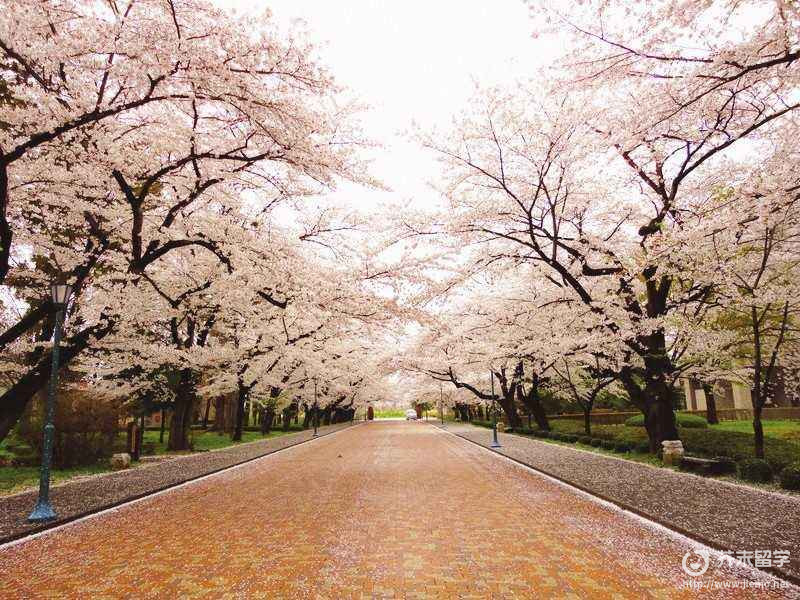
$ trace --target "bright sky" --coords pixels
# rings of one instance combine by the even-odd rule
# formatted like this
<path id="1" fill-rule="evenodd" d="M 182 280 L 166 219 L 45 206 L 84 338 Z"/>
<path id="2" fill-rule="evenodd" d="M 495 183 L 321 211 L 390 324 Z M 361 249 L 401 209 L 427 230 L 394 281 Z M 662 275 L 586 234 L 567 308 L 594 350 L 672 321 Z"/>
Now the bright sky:
<path id="1" fill-rule="evenodd" d="M 271 8 L 278 24 L 288 26 L 298 19 L 303 21 L 313 43 L 318 44 L 321 61 L 354 96 L 371 107 L 362 118 L 367 136 L 383 144 L 383 148 L 374 151 L 372 173 L 393 191 L 386 194 L 344 184 L 337 193 L 342 199 L 365 207 L 382 201 L 413 202 L 419 206 L 435 201 L 436 195 L 427 185 L 437 174 L 436 162 L 405 136 L 414 122 L 424 127 L 447 125 L 465 104 L 478 81 L 483 86 L 512 81 L 530 76 L 537 65 L 552 56 L 554 49 L 532 38 L 532 22 L 523 0 L 498 0 L 491 2 L 472 0 L 407 0 L 402 2 L 373 0 L 271 0 L 265 4 L 244 0 L 216 0 L 219 4 L 241 12 Z"/>

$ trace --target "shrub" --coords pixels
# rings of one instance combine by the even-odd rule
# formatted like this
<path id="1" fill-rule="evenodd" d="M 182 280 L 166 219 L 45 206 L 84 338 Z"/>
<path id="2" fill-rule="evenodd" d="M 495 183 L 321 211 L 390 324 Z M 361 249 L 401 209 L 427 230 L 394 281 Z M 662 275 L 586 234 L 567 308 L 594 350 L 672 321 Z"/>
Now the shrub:
<path id="1" fill-rule="evenodd" d="M 592 438 L 588 436 L 580 436 L 578 441 L 583 444 L 587 445 L 591 445 L 591 442 Z"/>
<path id="2" fill-rule="evenodd" d="M 608 450 L 614 450 L 615 448 L 616 443 L 612 440 L 602 440 L 601 445 L 602 448 Z"/>
<path id="3" fill-rule="evenodd" d="M 704 430 L 688 429 L 681 431 L 681 437 L 686 451 L 691 454 L 708 458 L 719 456 L 727 456 L 738 462 L 752 458 L 754 451 L 753 434 L 744 432 L 727 431 L 713 428 L 709 428 Z M 772 468 L 774 473 L 778 473 L 786 466 L 800 460 L 800 444 L 794 441 L 768 437 L 764 438 L 765 458 Z"/>
<path id="4" fill-rule="evenodd" d="M 633 450 L 638 453 L 646 454 L 650 452 L 650 446 L 649 441 L 643 441 L 633 444 Z"/>
<path id="5" fill-rule="evenodd" d="M 780 486 L 785 489 L 790 490 L 800 491 L 800 462 L 798 462 L 787 466 L 781 471 L 779 476 Z"/>
<path id="6" fill-rule="evenodd" d="M 597 438 L 592 438 L 590 442 L 591 446 L 596 447 L 600 447 L 602 444 L 604 440 Z"/>
<path id="7" fill-rule="evenodd" d="M 94 391 L 68 388 L 59 390 L 54 422 L 53 465 L 58 468 L 67 468 L 77 466 L 94 464 L 100 459 L 110 457 L 115 445 L 120 414 L 119 403 L 100 397 Z M 20 422 L 18 429 L 19 436 L 35 451 L 37 457 L 41 456 L 44 405 L 40 400 L 45 394 L 35 396 L 34 404 L 27 418 Z"/>
<path id="8" fill-rule="evenodd" d="M 739 469 L 739 475 L 743 480 L 753 482 L 770 482 L 773 478 L 773 472 L 771 466 L 767 461 L 762 459 L 753 458 L 740 461 L 738 465 Z"/>
<path id="9" fill-rule="evenodd" d="M 736 473 L 737 467 L 736 462 L 732 458 L 725 456 L 717 456 L 712 458 L 717 461 L 718 464 L 714 467 L 714 474 L 732 474 Z"/>
<path id="10" fill-rule="evenodd" d="M 551 432 L 544 430 L 539 430 L 536 435 L 540 438 L 545 439 L 549 439 L 551 436 Z"/>
<path id="11" fill-rule="evenodd" d="M 631 445 L 626 442 L 616 442 L 614 446 L 615 452 L 622 453 L 627 453 L 631 451 Z"/>
<path id="12" fill-rule="evenodd" d="M 676 413 L 676 420 L 679 427 L 699 429 L 704 428 L 708 428 L 708 424 L 705 418 L 695 415 L 680 413 Z M 626 420 L 624 425 L 634 427 L 644 427 L 644 415 L 637 415 Z"/>
<path id="13" fill-rule="evenodd" d="M 563 436 L 563 440 L 570 443 L 576 443 L 578 440 L 578 436 L 573 434 L 566 434 Z"/>

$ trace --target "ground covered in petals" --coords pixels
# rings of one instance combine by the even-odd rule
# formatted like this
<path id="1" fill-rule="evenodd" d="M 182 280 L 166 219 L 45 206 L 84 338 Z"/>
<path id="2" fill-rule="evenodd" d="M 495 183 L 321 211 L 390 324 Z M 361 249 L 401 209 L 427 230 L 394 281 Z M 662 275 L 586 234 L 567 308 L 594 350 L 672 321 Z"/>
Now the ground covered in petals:
<path id="1" fill-rule="evenodd" d="M 4 579 L 0 596 L 19 598 L 58 597 L 359 598 L 588 598 L 793 597 L 794 589 L 748 590 L 742 585 L 775 583 L 757 572 L 714 564 L 705 576 L 692 580 L 682 571 L 681 560 L 694 544 L 593 500 L 463 440 L 424 423 L 371 422 L 331 435 L 0 550 L 0 570 Z M 739 589 L 693 591 L 689 580 L 705 584 L 739 582 Z"/>

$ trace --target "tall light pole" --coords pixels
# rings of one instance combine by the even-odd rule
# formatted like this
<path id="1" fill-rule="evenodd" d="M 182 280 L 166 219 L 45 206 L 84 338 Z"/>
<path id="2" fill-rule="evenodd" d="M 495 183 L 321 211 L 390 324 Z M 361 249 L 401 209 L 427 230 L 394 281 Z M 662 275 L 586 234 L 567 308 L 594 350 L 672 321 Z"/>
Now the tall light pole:
<path id="1" fill-rule="evenodd" d="M 72 291 L 71 286 L 64 284 L 55 284 L 51 284 L 51 299 L 56 310 L 53 341 L 51 372 L 48 388 L 48 394 L 45 408 L 42 459 L 38 499 L 36 505 L 27 520 L 32 523 L 47 522 L 58 517 L 49 502 L 50 474 L 54 433 L 55 398 L 58 380 L 59 356 L 62 323 L 65 309 Z"/>
<path id="2" fill-rule="evenodd" d="M 441 424 L 443 427 L 444 423 L 443 404 L 443 385 L 441 381 L 440 383 L 440 412 Z"/>
<path id="3" fill-rule="evenodd" d="M 315 377 L 314 381 L 315 385 L 314 390 L 314 430 L 313 437 L 318 437 L 318 431 L 317 433 L 318 425 L 318 415 L 317 392 L 317 380 Z"/>
<path id="4" fill-rule="evenodd" d="M 490 448 L 500 448 L 501 446 L 498 440 L 497 430 L 496 407 L 495 402 L 494 381 L 494 377 L 493 372 L 490 368 L 491 385 L 492 407 L 492 419 L 493 439 Z"/>

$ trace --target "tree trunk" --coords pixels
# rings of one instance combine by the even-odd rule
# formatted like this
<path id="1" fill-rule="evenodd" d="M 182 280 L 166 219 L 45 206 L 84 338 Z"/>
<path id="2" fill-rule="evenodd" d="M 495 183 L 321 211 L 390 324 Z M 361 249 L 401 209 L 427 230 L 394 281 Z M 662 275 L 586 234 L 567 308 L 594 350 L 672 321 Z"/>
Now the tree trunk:
<path id="1" fill-rule="evenodd" d="M 673 405 L 674 398 L 671 386 L 666 382 L 666 368 L 661 370 L 658 364 L 651 363 L 650 368 L 645 371 L 644 376 L 646 383 L 643 389 L 635 379 L 630 369 L 623 369 L 620 374 L 620 378 L 633 404 L 637 406 L 644 414 L 645 427 L 648 434 L 651 452 L 656 453 L 660 452 L 662 448 L 662 442 L 666 440 L 679 440 Z"/>
<path id="2" fill-rule="evenodd" d="M 161 418 L 159 438 L 159 443 L 163 445 L 165 428 L 166 415 L 166 411 L 163 407 L 161 410 Z"/>
<path id="3" fill-rule="evenodd" d="M 310 407 L 305 403 L 303 404 L 304 416 L 303 423 L 302 425 L 303 429 L 308 429 L 311 424 L 311 420 L 312 416 Z"/>
<path id="4" fill-rule="evenodd" d="M 525 394 L 521 384 L 517 389 L 517 395 L 521 405 L 525 406 L 529 414 L 533 416 L 539 430 L 550 431 L 549 423 L 544 409 L 541 403 L 539 393 L 539 378 L 534 374 L 529 393 Z"/>
<path id="5" fill-rule="evenodd" d="M 498 401 L 504 414 L 506 415 L 507 424 L 510 428 L 517 429 L 521 427 L 522 423 L 517 410 L 516 404 L 513 398 L 514 391 L 513 390 L 506 395 L 501 395 Z"/>
<path id="6" fill-rule="evenodd" d="M 211 398 L 207 398 L 206 405 L 204 413 L 203 422 L 202 426 L 204 430 L 208 430 L 208 423 L 209 419 L 211 402 L 212 402 Z"/>
<path id="7" fill-rule="evenodd" d="M 765 455 L 764 450 L 764 437 L 762 421 L 761 420 L 762 410 L 761 406 L 755 406 L 753 412 L 753 427 L 754 433 L 755 455 L 758 458 L 763 459 Z"/>
<path id="8" fill-rule="evenodd" d="M 12 230 L 10 221 L 8 217 L 7 210 L 9 202 L 9 192 L 8 159 L 4 159 L 0 161 L 0 286 L 4 282 L 10 267 L 10 261 L 12 238 Z"/>
<path id="9" fill-rule="evenodd" d="M 282 429 L 284 432 L 289 431 L 289 427 L 290 427 L 294 403 L 290 404 L 290 405 L 283 409 L 282 414 Z"/>
<path id="10" fill-rule="evenodd" d="M 195 399 L 193 375 L 190 369 L 181 369 L 180 378 L 174 404 L 174 408 L 170 426 L 170 431 L 168 445 L 168 450 L 190 450 L 189 434 Z"/>
<path id="11" fill-rule="evenodd" d="M 237 384 L 237 396 L 236 409 L 235 424 L 232 436 L 232 441 L 241 441 L 242 439 L 244 418 L 245 414 L 245 404 L 247 397 L 247 390 L 241 381 Z"/>
<path id="12" fill-rule="evenodd" d="M 591 406 L 585 404 L 583 408 L 584 414 L 584 427 L 586 436 L 591 436 Z"/>
<path id="13" fill-rule="evenodd" d="M 719 423 L 716 409 L 716 405 L 713 388 L 712 384 L 703 383 L 703 389 L 706 401 L 707 415 L 707 421 L 711 426 Z"/>
<path id="14" fill-rule="evenodd" d="M 274 420 L 275 415 L 275 411 L 273 407 L 268 407 L 263 410 L 262 414 L 261 427 L 261 435 L 267 435 L 270 433 Z"/>

